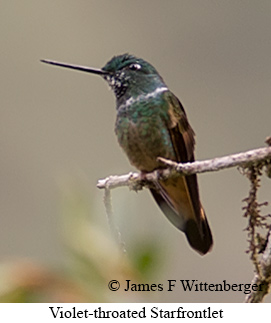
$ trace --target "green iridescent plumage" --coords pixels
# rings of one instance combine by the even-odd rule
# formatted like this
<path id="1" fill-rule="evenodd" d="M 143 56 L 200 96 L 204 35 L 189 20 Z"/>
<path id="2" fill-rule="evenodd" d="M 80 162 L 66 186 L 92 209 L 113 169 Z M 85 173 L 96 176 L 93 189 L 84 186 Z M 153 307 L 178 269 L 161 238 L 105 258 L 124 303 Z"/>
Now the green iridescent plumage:
<path id="1" fill-rule="evenodd" d="M 143 173 L 150 172 L 163 166 L 157 161 L 157 157 L 162 157 L 181 162 L 194 161 L 194 133 L 188 122 L 185 112 L 180 102 L 169 90 L 161 77 L 152 65 L 141 59 L 126 54 L 112 58 L 103 69 L 111 74 L 104 76 L 116 94 L 117 112 L 117 117 L 115 129 L 119 143 L 127 155 L 131 163 Z M 202 254 L 208 252 L 212 244 L 212 237 L 207 220 L 199 199 L 198 187 L 196 175 L 156 182 L 156 189 L 151 190 L 153 196 L 164 213 L 176 227 L 185 232 L 191 246 Z"/>

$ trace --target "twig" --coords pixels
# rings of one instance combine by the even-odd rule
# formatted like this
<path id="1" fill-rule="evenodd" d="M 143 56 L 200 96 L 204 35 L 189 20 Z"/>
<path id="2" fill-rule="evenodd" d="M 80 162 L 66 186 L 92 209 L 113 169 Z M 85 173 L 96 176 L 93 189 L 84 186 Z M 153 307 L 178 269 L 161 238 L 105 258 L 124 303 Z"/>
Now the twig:
<path id="1" fill-rule="evenodd" d="M 106 185 L 105 190 L 104 199 L 104 203 L 106 211 L 107 218 L 111 231 L 114 236 L 115 240 L 117 241 L 120 248 L 125 255 L 126 252 L 125 245 L 123 241 L 122 240 L 120 232 L 118 228 L 113 220 L 113 212 L 111 200 L 111 190 Z"/>
<path id="2" fill-rule="evenodd" d="M 259 161 L 271 159 L 271 146 L 257 149 L 235 154 L 203 161 L 196 161 L 192 163 L 177 163 L 173 161 L 162 158 L 158 158 L 161 162 L 165 164 L 168 168 L 146 174 L 143 180 L 139 173 L 133 173 L 117 176 L 110 176 L 104 179 L 100 179 L 97 184 L 97 188 L 103 189 L 107 187 L 111 189 L 118 187 L 122 187 L 127 186 L 131 189 L 136 191 L 142 189 L 143 187 L 151 185 L 158 177 L 165 179 L 178 174 L 183 175 L 192 175 L 190 174 L 218 171 L 227 168 L 249 165 L 250 163 L 254 163 Z"/>

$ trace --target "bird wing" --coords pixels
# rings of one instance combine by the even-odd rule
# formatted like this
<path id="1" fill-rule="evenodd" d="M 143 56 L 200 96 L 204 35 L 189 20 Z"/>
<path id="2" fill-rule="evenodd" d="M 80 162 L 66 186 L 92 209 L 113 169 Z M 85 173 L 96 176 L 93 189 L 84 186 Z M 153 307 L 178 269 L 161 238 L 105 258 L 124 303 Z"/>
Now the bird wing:
<path id="1" fill-rule="evenodd" d="M 158 181 L 158 190 L 151 189 L 151 191 L 156 201 L 169 220 L 179 229 L 184 231 L 191 246 L 202 254 L 205 254 L 210 248 L 212 244 L 212 237 L 211 233 L 204 210 L 201 205 L 199 197 L 197 178 L 195 174 L 187 176 L 180 176 L 176 178 L 172 178 Z M 173 160 L 184 163 L 194 161 L 194 147 L 195 145 L 194 132 L 188 122 L 186 114 L 182 105 L 175 95 L 170 92 L 164 93 L 164 102 L 168 102 L 168 112 L 169 118 L 166 125 L 170 136 L 174 152 Z"/>

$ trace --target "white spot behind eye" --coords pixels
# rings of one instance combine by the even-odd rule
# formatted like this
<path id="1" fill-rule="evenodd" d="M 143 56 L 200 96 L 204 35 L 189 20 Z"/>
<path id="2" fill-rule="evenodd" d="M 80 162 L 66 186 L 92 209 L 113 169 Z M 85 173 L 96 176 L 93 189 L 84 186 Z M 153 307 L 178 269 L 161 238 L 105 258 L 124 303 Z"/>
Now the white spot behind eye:
<path id="1" fill-rule="evenodd" d="M 141 69 L 141 65 L 137 63 L 133 64 L 132 64 L 128 67 L 132 70 L 137 70 Z"/>

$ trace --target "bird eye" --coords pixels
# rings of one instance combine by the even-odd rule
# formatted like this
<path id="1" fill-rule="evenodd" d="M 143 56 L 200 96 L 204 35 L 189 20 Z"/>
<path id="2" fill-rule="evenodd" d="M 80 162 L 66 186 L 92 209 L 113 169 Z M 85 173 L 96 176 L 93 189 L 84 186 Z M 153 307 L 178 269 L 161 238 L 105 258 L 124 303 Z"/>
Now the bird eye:
<path id="1" fill-rule="evenodd" d="M 132 64 L 128 67 L 132 70 L 137 70 L 141 69 L 141 65 L 137 63 L 133 64 Z"/>

